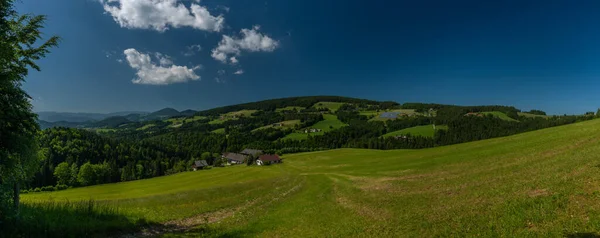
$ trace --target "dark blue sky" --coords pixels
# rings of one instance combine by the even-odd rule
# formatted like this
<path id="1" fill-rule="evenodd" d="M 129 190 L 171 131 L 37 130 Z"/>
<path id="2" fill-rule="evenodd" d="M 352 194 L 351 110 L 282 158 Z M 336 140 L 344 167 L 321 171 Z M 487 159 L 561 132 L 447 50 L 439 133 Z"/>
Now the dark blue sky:
<path id="1" fill-rule="evenodd" d="M 156 29 L 153 24 L 161 20 L 144 8 L 134 16 L 130 11 L 106 12 L 102 4 L 125 9 L 120 4 L 129 0 L 105 3 L 99 0 L 55 1 L 24 0 L 18 7 L 19 12 L 49 15 L 45 35 L 56 34 L 63 38 L 60 47 L 41 62 L 42 72 L 32 72 L 24 86 L 33 98 L 36 111 L 105 112 L 131 110 L 151 111 L 166 107 L 200 109 L 272 98 L 311 95 L 336 95 L 401 102 L 429 102 L 466 105 L 494 104 L 513 105 L 524 110 L 535 108 L 552 113 L 582 113 L 600 108 L 600 58 L 599 1 L 480 1 L 306 1 L 230 1 L 204 0 L 198 3 L 194 0 L 180 1 L 187 12 L 193 4 L 207 10 L 213 18 L 221 14 L 224 20 L 218 27 L 208 28 L 177 19 L 166 25 L 168 29 Z M 146 69 L 143 81 L 160 78 L 161 68 L 185 67 L 184 71 L 193 74 L 180 82 L 157 85 L 131 82 L 140 77 L 135 74 Z M 239 63 L 221 62 L 210 56 L 224 35 L 232 36 L 239 54 L 229 50 L 228 57 L 235 56 Z M 261 41 L 258 49 L 244 44 L 241 29 L 253 30 L 259 37 L 269 38 L 272 42 Z M 135 49 L 137 58 L 146 54 L 153 61 L 137 68 L 124 56 L 125 49 Z M 189 45 L 200 45 L 202 49 L 191 56 L 184 56 Z M 170 61 L 162 67 L 155 52 L 170 56 Z M 118 14 L 130 23 L 122 25 L 113 16 Z M 172 2 L 176 0 L 144 0 L 148 2 Z M 261 27 L 254 31 L 255 24 Z"/>

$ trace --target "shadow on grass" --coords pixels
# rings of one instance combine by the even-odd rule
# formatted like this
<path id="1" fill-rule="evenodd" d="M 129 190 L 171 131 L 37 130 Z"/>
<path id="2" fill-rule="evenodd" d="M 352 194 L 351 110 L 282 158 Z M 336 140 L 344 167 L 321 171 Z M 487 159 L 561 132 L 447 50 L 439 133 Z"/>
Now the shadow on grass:
<path id="1" fill-rule="evenodd" d="M 600 238 L 600 235 L 598 233 L 594 233 L 588 232 L 590 233 L 578 233 L 566 234 L 565 237 L 570 238 Z"/>
<path id="2" fill-rule="evenodd" d="M 230 238 L 245 237 L 252 237 L 257 235 L 256 231 L 243 229 L 236 229 L 232 230 L 228 229 L 223 229 L 215 228 L 207 226 L 202 226 L 194 228 L 183 231 L 166 233 L 161 237 L 170 238 L 181 238 L 204 237 L 208 237 Z"/>
<path id="3" fill-rule="evenodd" d="M 144 227 L 153 225 L 142 219 L 132 219 L 118 213 L 118 209 L 105 204 L 99 204 L 90 200 L 91 201 L 71 202 L 49 202 L 30 204 L 21 204 L 20 219 L 13 221 L 0 224 L 0 237 L 103 237 L 138 231 Z"/>

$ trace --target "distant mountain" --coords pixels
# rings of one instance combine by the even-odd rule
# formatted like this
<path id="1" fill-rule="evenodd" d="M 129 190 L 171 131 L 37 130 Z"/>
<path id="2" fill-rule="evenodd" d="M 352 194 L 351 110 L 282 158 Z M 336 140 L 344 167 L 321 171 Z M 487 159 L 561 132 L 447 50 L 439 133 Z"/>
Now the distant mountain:
<path id="1" fill-rule="evenodd" d="M 198 111 L 188 109 L 188 110 L 181 111 L 180 114 L 180 115 L 185 116 L 192 116 Z"/>
<path id="2" fill-rule="evenodd" d="M 128 120 L 126 117 L 122 116 L 113 116 L 100 121 L 94 122 L 87 125 L 87 127 L 98 128 L 114 128 L 124 124 L 130 123 L 133 121 Z"/>
<path id="3" fill-rule="evenodd" d="M 181 115 L 180 112 L 175 109 L 171 108 L 165 108 L 158 111 L 154 112 L 153 112 L 145 116 L 144 116 L 142 120 L 161 120 L 166 119 L 172 117 L 179 116 Z"/>
<path id="4" fill-rule="evenodd" d="M 41 129 L 45 129 L 54 127 L 58 127 L 77 128 L 83 128 L 90 123 L 92 123 L 91 121 L 81 122 L 70 122 L 64 121 L 50 122 L 42 120 L 38 120 L 38 124 L 39 124 Z"/>
<path id="5" fill-rule="evenodd" d="M 123 116 L 131 114 L 147 114 L 147 112 L 126 111 L 122 112 L 106 113 L 107 114 L 99 113 L 82 113 L 60 112 L 51 112 L 45 111 L 47 112 L 37 112 L 38 116 L 38 119 L 43 121 L 50 122 L 57 122 L 61 121 L 70 122 L 80 122 L 95 121 L 99 121 L 109 117 L 116 116 Z"/>

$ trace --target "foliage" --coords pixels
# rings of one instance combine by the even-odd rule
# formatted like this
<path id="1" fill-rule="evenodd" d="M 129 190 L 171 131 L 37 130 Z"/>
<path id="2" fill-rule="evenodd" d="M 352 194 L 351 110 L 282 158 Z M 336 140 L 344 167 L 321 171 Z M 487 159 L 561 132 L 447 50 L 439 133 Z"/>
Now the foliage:
<path id="1" fill-rule="evenodd" d="M 37 117 L 31 110 L 30 97 L 21 87 L 30 69 L 41 70 L 34 62 L 48 55 L 50 48 L 58 44 L 59 38 L 54 36 L 43 42 L 38 42 L 42 37 L 41 29 L 43 28 L 46 17 L 39 15 L 18 15 L 14 9 L 12 0 L 0 0 L 0 7 L 0 217 L 12 217 L 18 208 L 20 185 L 31 177 L 37 169 L 37 146 L 35 140 L 39 127 L 36 121 Z"/>

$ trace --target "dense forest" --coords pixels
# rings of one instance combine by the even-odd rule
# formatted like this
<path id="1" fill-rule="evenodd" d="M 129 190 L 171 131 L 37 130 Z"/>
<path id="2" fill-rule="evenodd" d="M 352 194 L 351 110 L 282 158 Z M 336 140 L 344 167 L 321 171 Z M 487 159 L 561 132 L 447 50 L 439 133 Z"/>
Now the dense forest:
<path id="1" fill-rule="evenodd" d="M 141 179 L 165 175 L 189 170 L 194 160 L 205 159 L 211 166 L 222 152 L 237 152 L 247 148 L 261 149 L 271 153 L 281 154 L 340 148 L 397 149 L 415 149 L 446 145 L 504 136 L 592 119 L 595 115 L 569 116 L 550 116 L 528 117 L 519 115 L 520 109 L 504 106 L 461 106 L 434 104 L 380 102 L 339 97 L 319 96 L 277 99 L 225 107 L 198 112 L 194 116 L 199 118 L 188 122 L 183 121 L 178 127 L 171 127 L 169 122 L 162 120 L 138 122 L 107 124 L 103 133 L 88 129 L 58 127 L 45 130 L 38 136 L 43 155 L 38 172 L 28 188 L 32 191 L 63 189 L 69 186 L 83 186 Z M 324 120 L 326 114 L 334 116 L 346 126 L 315 135 L 310 134 L 303 140 L 284 139 L 288 135 L 303 128 L 308 128 Z M 386 133 L 413 127 L 433 124 L 448 126 L 443 130 L 436 130 L 433 137 L 411 135 L 383 137 Z M 382 112 L 391 109 L 414 109 L 418 114 L 392 120 L 372 120 L 373 116 L 362 115 L 364 111 Z M 241 115 L 234 119 L 211 124 L 227 113 L 249 109 L 258 110 L 248 115 Z M 299 121 L 293 127 L 256 129 L 266 125 L 291 120 Z M 335 112 L 327 108 L 321 108 L 315 105 L 324 100 L 343 103 Z M 476 113 L 494 111 L 503 113 L 514 120 L 503 120 L 493 115 Z M 545 115 L 544 111 L 532 110 L 528 114 Z M 305 109 L 276 110 L 292 106 L 301 107 Z"/>

